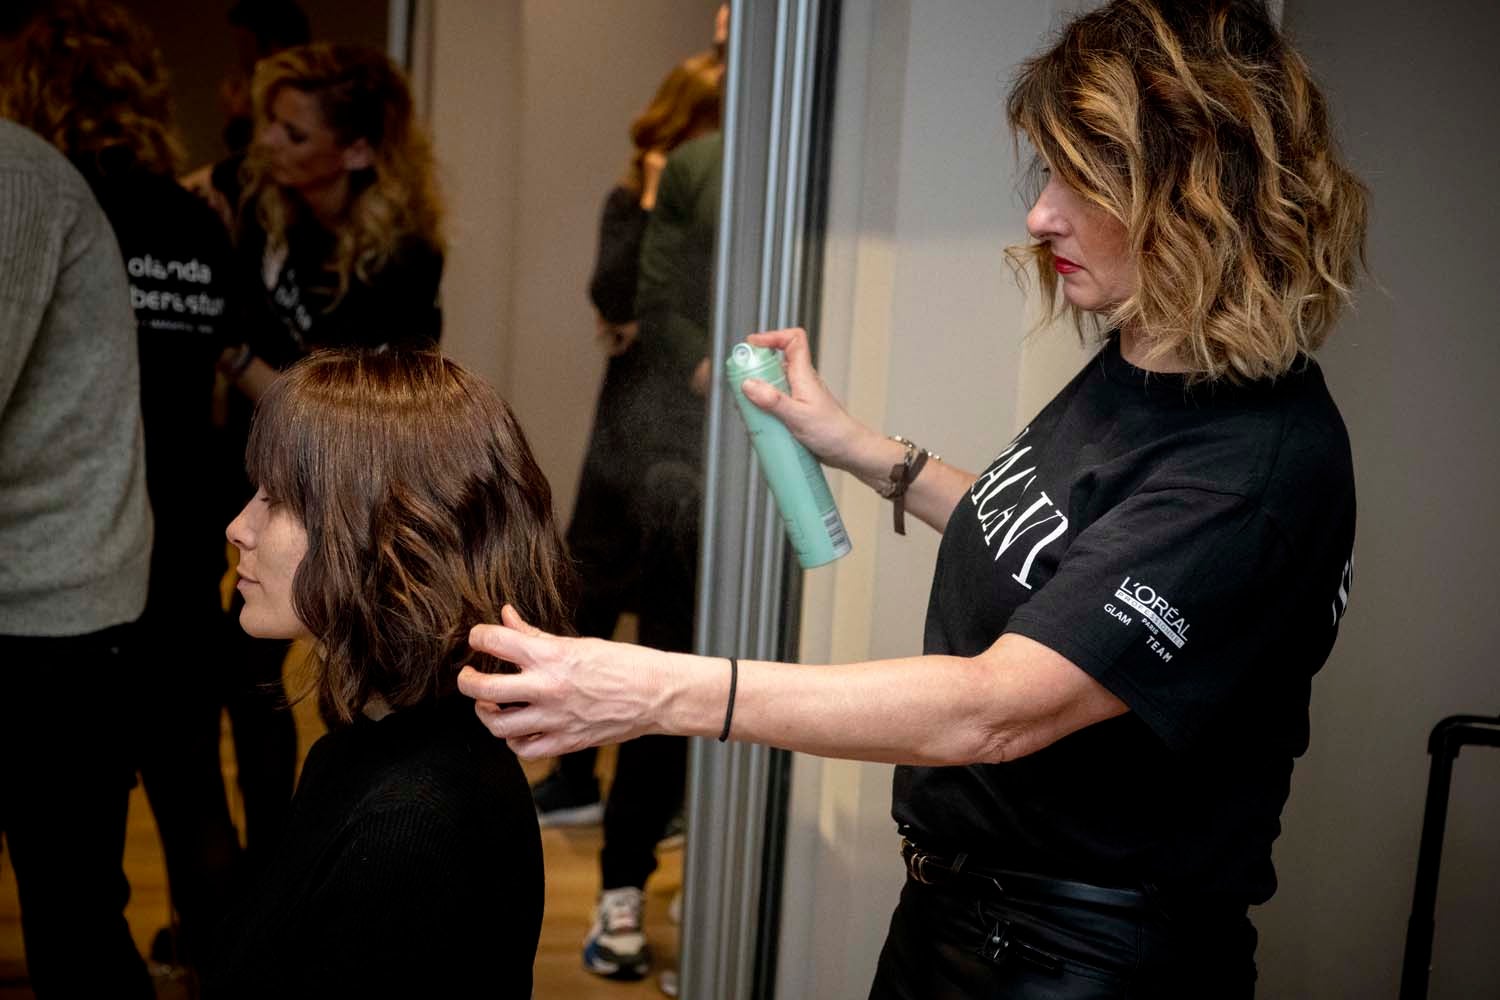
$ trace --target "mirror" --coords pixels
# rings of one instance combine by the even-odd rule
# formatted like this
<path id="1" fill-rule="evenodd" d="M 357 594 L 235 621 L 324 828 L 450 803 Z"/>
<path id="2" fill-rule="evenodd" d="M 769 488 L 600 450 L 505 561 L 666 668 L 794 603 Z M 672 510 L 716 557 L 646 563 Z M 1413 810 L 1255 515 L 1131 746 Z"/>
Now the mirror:
<path id="1" fill-rule="evenodd" d="M 591 0 L 523 0 L 506 4 L 331 0 L 183 5 L 160 0 L 126 0 L 124 7 L 154 35 L 165 62 L 188 171 L 217 163 L 249 137 L 226 113 L 243 107 L 257 40 L 245 24 L 263 15 L 284 25 L 301 9 L 310 39 L 354 43 L 389 52 L 408 68 L 417 116 L 431 133 L 438 183 L 445 205 L 441 299 L 444 352 L 489 380 L 513 406 L 552 488 L 555 513 L 585 571 L 579 631 L 692 649 L 703 463 L 700 446 L 710 375 L 708 334 L 719 204 L 719 115 L 724 19 L 716 0 L 599 4 Z M 677 904 L 683 880 L 681 825 L 686 742 L 650 739 L 569 762 L 576 782 L 543 831 L 547 896 L 534 980 L 536 997 L 615 996 L 623 988 L 583 969 L 586 960 L 646 978 L 636 990 L 654 994 L 679 963 Z M 290 793 L 291 760 L 299 764 L 326 729 L 313 698 L 298 701 L 288 715 L 274 690 L 257 707 L 272 731 L 256 752 L 248 724 L 224 715 L 220 747 L 230 819 L 254 852 L 258 805 Z M 124 862 L 133 893 L 125 913 L 137 947 L 152 960 L 159 995 L 194 995 L 175 921 L 161 844 L 144 791 L 137 786 L 130 803 Z M 650 960 L 580 954 L 595 917 L 601 882 L 644 883 L 644 926 Z M 14 878 L 8 863 L 0 868 L 0 995 L 27 996 Z M 295 646 L 285 664 L 285 688 L 294 695 L 306 685 L 305 648 Z M 600 254 L 641 255 L 641 298 L 633 273 L 611 274 Z M 260 696 L 282 668 L 279 651 L 247 690 Z M 559 773 L 557 761 L 527 763 L 527 776 L 536 785 Z M 190 647 L 157 650 L 163 656 L 213 660 Z M 676 231 L 653 231 L 664 207 L 675 211 Z M 233 390 L 222 390 L 219 406 L 233 410 Z M 257 784 L 255 760 L 275 773 Z M 205 460 L 201 476 L 229 475 Z"/>

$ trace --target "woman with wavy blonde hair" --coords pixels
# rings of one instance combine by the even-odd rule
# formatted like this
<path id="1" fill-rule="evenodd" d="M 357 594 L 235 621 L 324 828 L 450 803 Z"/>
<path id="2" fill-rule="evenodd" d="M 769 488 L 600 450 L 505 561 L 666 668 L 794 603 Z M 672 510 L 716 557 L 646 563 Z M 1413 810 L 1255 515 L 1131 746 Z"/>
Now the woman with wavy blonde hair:
<path id="1" fill-rule="evenodd" d="M 211 996 L 482 996 L 528 998 L 543 906 L 542 844 L 525 777 L 513 752 L 488 737 L 455 685 L 462 663 L 500 671 L 507 665 L 470 653 L 468 628 L 511 603 L 554 630 L 566 630 L 571 568 L 553 520 L 550 489 L 511 410 L 486 383 L 433 351 L 319 351 L 290 368 L 261 398 L 245 459 L 257 493 L 228 527 L 227 536 L 239 551 L 240 625 L 256 636 L 314 642 L 313 686 L 331 729 L 307 754 L 286 832 L 246 898 L 226 922 L 208 980 Z M 471 859 L 493 849 L 505 863 L 474 870 Z"/>
<path id="2" fill-rule="evenodd" d="M 1240 383 L 1281 376 L 1321 345 L 1350 295 L 1362 255 L 1366 213 L 1366 190 L 1336 156 L 1323 99 L 1300 56 L 1270 30 L 1250 28 L 1254 0 L 1236 4 L 1124 3 L 1074 23 L 1060 46 L 1026 64 L 1008 100 L 1008 120 L 1035 148 L 1036 166 L 1057 187 L 1073 191 L 1124 231 L 1124 252 L 1134 265 L 1130 293 L 1093 308 L 1083 287 L 1092 279 L 1058 258 L 1050 232 L 1019 254 L 1033 258 L 1045 299 L 1057 303 L 1059 289 L 1082 330 L 1091 312 L 1099 330 L 1141 331 L 1148 358 L 1202 378 Z"/>
<path id="3" fill-rule="evenodd" d="M 1364 234 L 1365 190 L 1338 158 L 1318 88 L 1259 0 L 1115 0 L 1068 23 L 1047 50 L 1021 66 L 1008 103 L 1011 125 L 1034 147 L 1043 184 L 1026 218 L 1045 293 L 1101 330 L 1099 353 L 977 476 L 852 418 L 819 380 L 802 330 L 752 334 L 751 342 L 786 351 L 790 393 L 747 381 L 744 395 L 782 420 L 813 453 L 893 499 L 897 532 L 908 513 L 942 533 L 921 656 L 839 666 L 800 666 L 708 658 L 539 634 L 514 610 L 473 633 L 473 647 L 518 665 L 515 676 L 461 675 L 489 729 L 529 758 L 650 732 L 734 738 L 823 755 L 897 763 L 893 807 L 908 876 L 875 975 L 872 998 L 1248 998 L 1254 994 L 1256 934 L 1247 912 L 1275 891 L 1272 852 L 1294 760 L 1308 748 L 1311 678 L 1328 656 L 1349 598 L 1355 503 L 1349 438 L 1312 351 L 1326 337 L 1354 282 Z"/>
<path id="4" fill-rule="evenodd" d="M 430 144 L 414 116 L 411 96 L 402 72 L 382 53 L 362 46 L 316 43 L 285 50 L 258 63 L 251 85 L 257 131 L 243 173 L 236 237 L 242 259 L 265 291 L 265 312 L 246 349 L 225 365 L 252 397 L 262 390 L 277 369 L 320 346 L 377 346 L 393 335 L 400 343 L 434 343 L 441 332 L 436 300 L 443 262 L 440 204 L 435 190 Z"/>

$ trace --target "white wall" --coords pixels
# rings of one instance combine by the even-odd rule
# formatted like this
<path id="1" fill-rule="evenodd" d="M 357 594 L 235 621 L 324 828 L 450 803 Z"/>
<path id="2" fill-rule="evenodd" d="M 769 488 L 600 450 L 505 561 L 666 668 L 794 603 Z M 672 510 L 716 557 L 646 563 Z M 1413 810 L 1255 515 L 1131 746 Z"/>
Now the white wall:
<path id="1" fill-rule="evenodd" d="M 1444 0 L 1419 12 L 1398 0 L 1291 0 L 1284 17 L 1332 100 L 1350 158 L 1373 189 L 1370 260 L 1375 276 L 1321 358 L 1352 435 L 1361 507 L 1354 596 L 1337 648 L 1314 685 L 1312 751 L 1298 763 L 1276 855 L 1282 888 L 1258 913 L 1262 998 L 1395 997 L 1427 775 L 1426 732 L 1446 713 L 1500 711 L 1500 617 L 1489 576 L 1500 557 L 1496 510 L 1500 425 L 1489 400 L 1500 381 L 1500 344 L 1486 308 L 1500 277 L 1492 244 L 1500 226 L 1500 138 L 1495 130 L 1500 71 L 1490 50 L 1500 18 L 1485 0 Z M 976 467 L 1076 369 L 1083 354 L 1063 329 L 1023 340 L 1029 314 L 1009 283 L 998 249 L 1023 235 L 1001 105 L 1011 71 L 1076 4 L 845 0 L 820 368 L 859 416 Z M 889 809 L 889 768 L 796 759 L 777 996 L 785 998 L 863 995 L 901 879 Z M 908 653 L 918 648 L 936 538 L 891 534 L 888 507 L 855 482 L 835 482 L 856 554 L 806 578 L 802 647 L 805 662 Z M 1433 998 L 1500 996 L 1500 752 L 1472 749 L 1459 760 L 1441 888 Z"/>
<path id="2" fill-rule="evenodd" d="M 445 0 L 422 5 L 414 51 L 413 80 L 418 99 L 427 110 L 446 208 L 445 229 L 448 242 L 441 293 L 444 312 L 444 350 L 506 392 L 512 307 L 512 280 L 520 164 L 521 37 L 519 4 L 474 0 Z"/>
<path id="3" fill-rule="evenodd" d="M 627 129 L 673 64 L 711 45 L 715 0 L 444 0 L 429 5 L 432 34 L 428 106 L 450 205 L 451 246 L 443 288 L 446 351 L 490 378 L 515 408 L 554 491 L 555 506 L 563 522 L 571 509 L 604 361 L 594 344 L 594 323 L 586 292 L 604 198 L 625 167 L 630 148 Z"/>

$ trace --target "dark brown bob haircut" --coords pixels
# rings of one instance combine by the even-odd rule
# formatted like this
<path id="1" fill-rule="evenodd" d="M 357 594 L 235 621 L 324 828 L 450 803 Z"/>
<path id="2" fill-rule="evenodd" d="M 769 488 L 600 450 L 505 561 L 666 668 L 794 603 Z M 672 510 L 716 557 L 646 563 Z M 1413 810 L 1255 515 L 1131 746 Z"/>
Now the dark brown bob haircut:
<path id="1" fill-rule="evenodd" d="M 1124 226 L 1137 270 L 1137 291 L 1104 320 L 1110 326 L 1133 325 L 1141 330 L 1153 356 L 1177 358 L 1200 378 L 1240 381 L 1279 376 L 1320 345 L 1348 300 L 1364 253 L 1367 191 L 1338 155 L 1323 97 L 1303 60 L 1272 23 L 1261 0 L 1115 0 L 1066 24 L 1054 46 L 1022 65 L 1007 102 L 1010 126 L 1034 145 L 1042 165 Z M 1045 299 L 1057 309 L 1057 279 L 1047 246 L 1013 247 L 1012 260 L 1035 264 Z"/>
<path id="2" fill-rule="evenodd" d="M 569 632 L 572 571 L 552 515 L 551 491 L 511 410 L 487 383 L 434 351 L 318 351 L 285 371 L 259 402 L 247 450 L 249 479 L 296 515 L 307 533 L 307 553 L 293 576 L 294 611 L 318 643 L 314 686 L 325 714 L 349 722 L 377 694 L 394 710 L 433 700 L 456 690 L 456 675 L 465 662 L 495 672 L 503 665 L 471 651 L 466 640 L 473 624 L 498 621 L 503 604 L 512 604 L 529 622 L 549 632 Z"/>

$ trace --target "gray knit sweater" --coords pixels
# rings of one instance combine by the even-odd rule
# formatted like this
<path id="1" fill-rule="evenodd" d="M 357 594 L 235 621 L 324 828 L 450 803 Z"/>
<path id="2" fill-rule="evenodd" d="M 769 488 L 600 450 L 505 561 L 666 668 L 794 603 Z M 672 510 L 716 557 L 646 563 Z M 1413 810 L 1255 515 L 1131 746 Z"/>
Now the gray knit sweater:
<path id="1" fill-rule="evenodd" d="M 135 619 L 143 609 L 149 564 L 151 521 L 145 488 L 135 327 L 125 271 L 113 233 L 82 176 L 46 141 L 9 121 L 0 121 L 0 635 L 76 636 Z"/>

